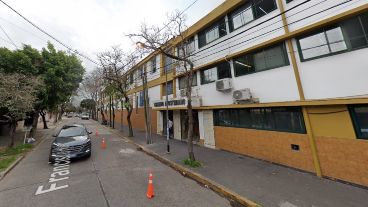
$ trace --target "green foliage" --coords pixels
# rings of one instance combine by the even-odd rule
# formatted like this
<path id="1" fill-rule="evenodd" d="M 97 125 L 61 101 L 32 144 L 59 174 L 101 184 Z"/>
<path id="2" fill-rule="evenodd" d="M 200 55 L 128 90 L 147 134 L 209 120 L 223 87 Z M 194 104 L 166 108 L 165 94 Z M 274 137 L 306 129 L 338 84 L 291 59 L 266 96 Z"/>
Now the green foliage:
<path id="1" fill-rule="evenodd" d="M 80 104 L 80 107 L 86 109 L 91 110 L 95 109 L 96 105 L 96 102 L 92 99 L 83 99 Z"/>
<path id="2" fill-rule="evenodd" d="M 6 48 L 0 48 L 0 73 L 12 74 L 16 73 L 26 75 L 30 77 L 35 76 L 39 77 L 44 84 L 39 86 L 37 89 L 37 101 L 33 107 L 37 110 L 54 110 L 60 105 L 68 102 L 73 93 L 77 90 L 83 78 L 85 70 L 80 61 L 75 55 L 67 53 L 63 51 L 57 51 L 51 43 L 48 43 L 47 47 L 43 48 L 41 52 L 28 45 L 24 45 L 22 49 L 12 51 Z"/>
<path id="3" fill-rule="evenodd" d="M 0 151 L 0 156 L 4 156 L 17 155 L 22 153 L 28 151 L 33 148 L 33 145 L 29 144 L 22 144 L 15 147 L 5 149 L 7 150 Z"/>
<path id="4" fill-rule="evenodd" d="M 189 158 L 185 159 L 183 162 L 184 164 L 189 166 L 193 168 L 197 168 L 202 166 L 202 165 L 199 161 L 193 160 Z"/>

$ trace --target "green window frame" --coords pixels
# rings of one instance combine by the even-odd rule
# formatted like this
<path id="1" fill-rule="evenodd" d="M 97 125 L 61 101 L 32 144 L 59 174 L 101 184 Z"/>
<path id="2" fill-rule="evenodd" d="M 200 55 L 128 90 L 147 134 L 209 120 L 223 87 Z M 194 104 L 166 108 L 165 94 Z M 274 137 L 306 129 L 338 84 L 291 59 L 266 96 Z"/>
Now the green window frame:
<path id="1" fill-rule="evenodd" d="M 179 89 L 185 89 L 186 87 L 186 76 L 181 76 L 183 77 L 179 77 L 178 81 L 179 85 Z M 192 76 L 192 87 L 195 86 L 197 86 L 197 73 L 193 73 Z"/>
<path id="2" fill-rule="evenodd" d="M 201 85 L 202 85 L 214 82 L 217 80 L 223 79 L 226 78 L 230 78 L 232 77 L 231 72 L 231 67 L 229 62 L 225 61 L 226 62 L 222 62 L 215 65 L 207 68 L 200 71 Z"/>
<path id="3" fill-rule="evenodd" d="M 227 35 L 226 24 L 225 19 L 223 16 L 220 20 L 208 27 L 202 31 L 198 33 L 198 44 L 199 48 L 201 48 L 210 43 L 222 37 Z"/>
<path id="4" fill-rule="evenodd" d="M 284 43 L 281 43 L 255 52 L 244 55 L 238 57 L 233 59 L 234 73 L 235 77 L 237 77 L 245 75 L 272 69 L 285 66 L 290 65 L 290 64 L 286 48 Z"/>
<path id="5" fill-rule="evenodd" d="M 168 94 L 169 95 L 173 94 L 173 89 L 174 91 L 173 85 L 173 81 L 168 81 L 167 83 L 168 91 L 169 89 Z M 163 85 L 162 83 L 163 91 L 163 96 L 166 96 L 166 83 L 164 83 Z"/>
<path id="6" fill-rule="evenodd" d="M 253 0 L 247 2 L 229 14 L 229 26 L 230 32 L 234 31 L 255 20 L 277 9 L 277 5 L 275 1 L 275 0 Z"/>
<path id="7" fill-rule="evenodd" d="M 253 108 L 231 109 L 218 109 L 213 111 L 214 115 L 214 126 L 218 126 L 240 128 L 245 128 L 263 130 L 286 132 L 305 134 L 306 132 L 304 120 L 302 112 L 301 107 L 272 107 L 270 108 Z"/>
<path id="8" fill-rule="evenodd" d="M 359 139 L 363 139 L 368 140 L 368 104 L 364 105 L 351 105 L 348 107 L 352 120 L 357 138 Z"/>
<path id="9" fill-rule="evenodd" d="M 368 47 L 368 13 L 364 13 L 346 20 L 340 22 L 332 26 L 326 27 L 318 30 L 306 35 L 298 37 L 297 40 L 298 53 L 302 62 L 330 56 L 348 52 Z"/>

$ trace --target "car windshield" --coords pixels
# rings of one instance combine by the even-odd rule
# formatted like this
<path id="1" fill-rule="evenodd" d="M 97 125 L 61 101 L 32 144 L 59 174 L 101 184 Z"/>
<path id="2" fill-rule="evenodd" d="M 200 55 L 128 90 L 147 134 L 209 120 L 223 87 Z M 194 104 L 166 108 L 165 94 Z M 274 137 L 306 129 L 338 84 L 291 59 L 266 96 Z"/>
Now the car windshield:
<path id="1" fill-rule="evenodd" d="M 60 131 L 58 135 L 58 137 L 69 137 L 78 136 L 82 136 L 86 135 L 86 131 L 83 127 L 77 126 L 65 126 L 67 127 L 63 127 Z"/>

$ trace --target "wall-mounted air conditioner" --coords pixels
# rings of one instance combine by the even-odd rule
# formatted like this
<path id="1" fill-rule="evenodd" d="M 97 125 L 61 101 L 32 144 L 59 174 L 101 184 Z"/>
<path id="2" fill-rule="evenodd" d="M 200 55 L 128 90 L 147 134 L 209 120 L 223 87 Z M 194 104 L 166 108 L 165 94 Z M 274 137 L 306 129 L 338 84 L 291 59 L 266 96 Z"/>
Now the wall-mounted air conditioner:
<path id="1" fill-rule="evenodd" d="M 249 88 L 245 88 L 247 89 L 237 90 L 233 91 L 233 98 L 234 102 L 245 101 L 251 101 L 252 97 L 251 93 Z"/>
<path id="2" fill-rule="evenodd" d="M 231 78 L 224 78 L 226 79 L 221 79 L 216 81 L 216 90 L 219 91 L 224 92 L 230 90 L 232 88 L 232 84 L 231 80 L 232 82 Z"/>

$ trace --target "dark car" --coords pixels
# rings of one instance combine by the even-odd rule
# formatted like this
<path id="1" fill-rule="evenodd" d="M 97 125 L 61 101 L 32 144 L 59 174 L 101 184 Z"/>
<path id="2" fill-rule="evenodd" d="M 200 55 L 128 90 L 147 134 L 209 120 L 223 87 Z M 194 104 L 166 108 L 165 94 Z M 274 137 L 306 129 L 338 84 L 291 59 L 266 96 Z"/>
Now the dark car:
<path id="1" fill-rule="evenodd" d="M 54 135 L 55 138 L 52 144 L 49 157 L 49 162 L 54 163 L 56 157 L 68 157 L 71 159 L 86 157 L 90 157 L 91 153 L 91 140 L 89 136 L 92 132 L 88 132 L 85 126 L 76 124 L 70 125 L 64 125 L 60 130 L 57 135 Z"/>

